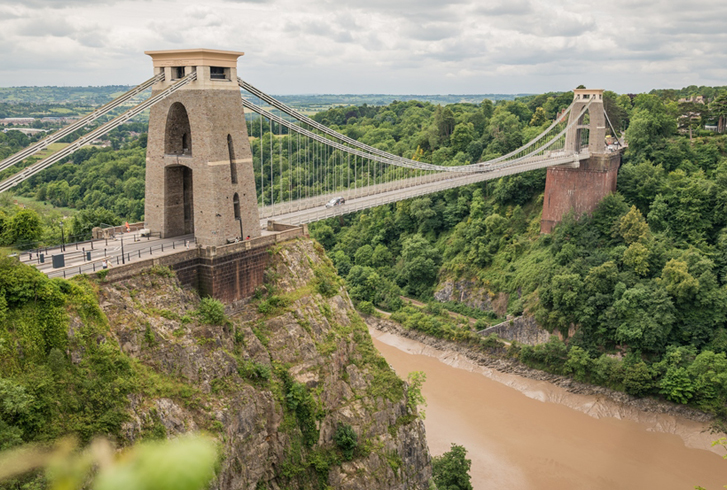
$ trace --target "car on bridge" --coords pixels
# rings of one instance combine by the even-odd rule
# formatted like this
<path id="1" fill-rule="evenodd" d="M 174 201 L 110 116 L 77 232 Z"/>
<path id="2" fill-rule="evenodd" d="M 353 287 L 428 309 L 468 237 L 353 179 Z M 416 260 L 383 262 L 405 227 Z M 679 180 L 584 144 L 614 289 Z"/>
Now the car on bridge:
<path id="1" fill-rule="evenodd" d="M 328 203 L 326 203 L 325 207 L 328 208 L 345 204 L 345 199 L 342 197 L 336 197 L 331 199 Z"/>

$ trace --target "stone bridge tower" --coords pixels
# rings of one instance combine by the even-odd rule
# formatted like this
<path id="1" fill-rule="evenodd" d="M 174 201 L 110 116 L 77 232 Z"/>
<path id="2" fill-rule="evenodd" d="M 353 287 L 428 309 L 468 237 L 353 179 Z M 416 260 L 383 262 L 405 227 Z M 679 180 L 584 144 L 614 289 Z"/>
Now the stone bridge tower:
<path id="1" fill-rule="evenodd" d="M 194 234 L 198 245 L 205 247 L 222 245 L 235 238 L 257 237 L 261 235 L 251 153 L 240 92 L 237 81 L 237 59 L 245 53 L 202 49 L 145 52 L 152 58 L 155 73 L 165 72 L 165 80 L 151 87 L 154 95 L 190 73 L 196 72 L 197 78 L 154 106 L 150 112 L 147 151 L 145 217 L 148 228 L 164 237 Z"/>
<path id="2" fill-rule="evenodd" d="M 609 150 L 605 143 L 605 134 L 606 124 L 603 101 L 603 89 L 575 89 L 574 94 L 574 104 L 571 110 L 568 124 L 577 119 L 584 106 L 590 102 L 588 110 L 566 134 L 565 150 L 578 152 L 587 150 L 590 155 L 588 159 L 581 160 L 579 164 L 566 164 L 547 168 L 547 173 L 540 233 L 550 233 L 554 227 L 568 213 L 572 211 L 576 217 L 592 213 L 605 196 L 616 191 L 617 175 L 620 164 L 621 154 L 619 150 Z M 582 144 L 587 137 L 587 148 Z"/>

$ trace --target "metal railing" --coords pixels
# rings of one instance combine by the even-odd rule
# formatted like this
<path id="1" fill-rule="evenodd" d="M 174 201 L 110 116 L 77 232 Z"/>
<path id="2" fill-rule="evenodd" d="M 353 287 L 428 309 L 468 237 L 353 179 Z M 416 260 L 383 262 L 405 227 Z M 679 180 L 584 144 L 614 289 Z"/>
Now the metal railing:
<path id="1" fill-rule="evenodd" d="M 79 274 L 86 274 L 98 272 L 104 270 L 103 261 L 107 261 L 107 267 L 111 268 L 140 261 L 141 259 L 151 258 L 156 254 L 165 253 L 169 254 L 170 251 L 182 251 L 196 247 L 196 243 L 194 239 L 181 239 L 170 242 L 153 245 L 122 254 L 116 254 L 111 256 L 105 255 L 105 251 L 97 249 L 99 256 L 80 265 L 76 265 L 54 270 L 46 273 L 49 278 L 59 277 L 69 278 Z"/>

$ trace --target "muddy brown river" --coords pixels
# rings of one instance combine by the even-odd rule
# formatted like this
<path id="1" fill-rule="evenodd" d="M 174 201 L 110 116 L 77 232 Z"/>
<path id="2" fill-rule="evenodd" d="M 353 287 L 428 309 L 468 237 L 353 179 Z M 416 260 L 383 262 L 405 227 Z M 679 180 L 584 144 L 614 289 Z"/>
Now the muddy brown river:
<path id="1" fill-rule="evenodd" d="M 705 425 L 688 419 L 636 410 L 604 397 L 576 395 L 549 383 L 498 372 L 478 365 L 458 353 L 437 350 L 416 341 L 371 329 L 375 345 L 402 378 L 412 371 L 425 371 L 427 378 L 422 391 L 427 401 L 425 424 L 431 455 L 439 455 L 448 450 L 452 442 L 465 446 L 472 463 L 472 482 L 475 490 L 553 490 L 578 489 L 691 490 L 698 484 L 710 490 L 722 489 L 727 483 L 727 463 L 718 451 L 710 447 L 715 436 L 704 432 Z"/>

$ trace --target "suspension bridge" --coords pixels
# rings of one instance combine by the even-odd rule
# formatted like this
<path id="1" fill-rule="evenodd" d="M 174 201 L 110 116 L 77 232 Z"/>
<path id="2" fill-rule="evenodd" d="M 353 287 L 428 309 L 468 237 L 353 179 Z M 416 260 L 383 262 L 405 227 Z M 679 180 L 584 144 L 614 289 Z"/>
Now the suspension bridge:
<path id="1" fill-rule="evenodd" d="M 542 231 L 548 232 L 571 208 L 578 214 L 591 211 L 604 195 L 615 190 L 615 178 L 623 145 L 618 139 L 614 146 L 605 144 L 608 119 L 603 106 L 603 90 L 575 89 L 572 105 L 560 113 L 543 132 L 519 148 L 497 158 L 460 165 L 437 164 L 398 155 L 370 146 L 324 125 L 290 107 L 237 76 L 238 52 L 201 49 L 147 52 L 153 59 L 154 76 L 79 120 L 0 162 L 0 172 L 12 168 L 17 171 L 0 183 L 0 193 L 12 189 L 133 118 L 149 113 L 145 214 L 147 228 L 163 237 L 194 236 L 198 246 L 220 246 L 235 240 L 259 237 L 266 221 L 300 225 L 440 191 L 548 167 Z M 29 159 L 55 142 L 85 132 L 68 146 L 36 162 Z M 325 206 L 327 201 L 343 198 L 344 204 Z M 151 96 L 138 100 L 151 90 Z"/>

